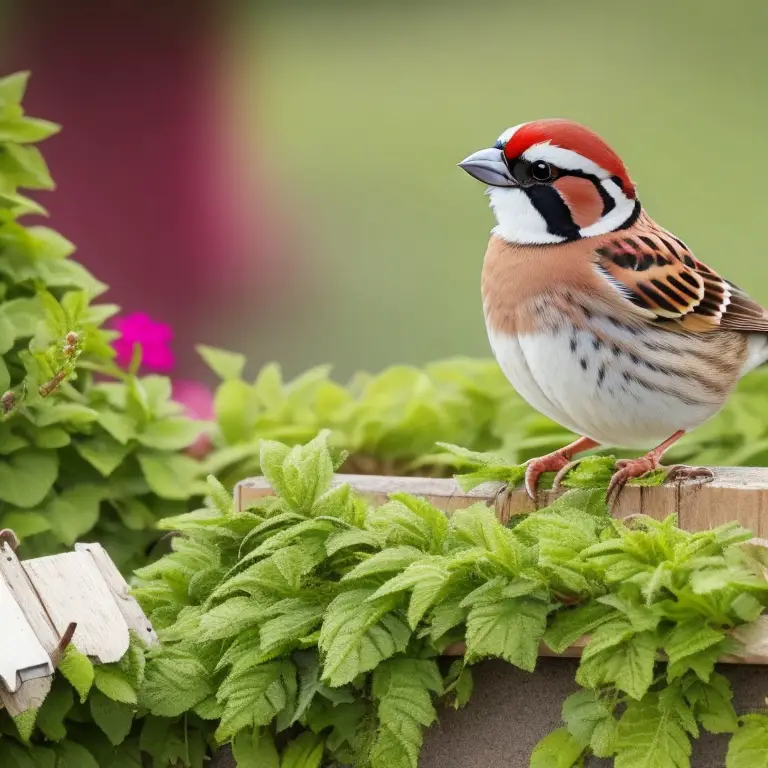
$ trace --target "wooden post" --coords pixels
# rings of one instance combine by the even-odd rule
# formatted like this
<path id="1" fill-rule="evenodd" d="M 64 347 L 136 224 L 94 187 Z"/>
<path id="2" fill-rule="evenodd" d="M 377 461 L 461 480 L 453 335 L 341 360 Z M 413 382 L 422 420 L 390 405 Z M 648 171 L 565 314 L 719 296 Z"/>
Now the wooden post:
<path id="1" fill-rule="evenodd" d="M 677 513 L 679 526 L 690 531 L 706 530 L 731 521 L 736 521 L 760 537 L 768 538 L 768 468 L 713 468 L 714 478 L 711 482 L 683 481 L 652 487 L 626 486 L 622 492 L 614 509 L 616 517 L 641 513 L 660 520 Z M 376 504 L 384 503 L 392 492 L 403 492 L 423 497 L 448 514 L 478 502 L 492 504 L 501 486 L 496 483 L 486 483 L 469 492 L 462 491 L 454 479 L 357 475 L 337 475 L 334 484 L 349 483 L 355 490 Z M 541 491 L 536 502 L 530 499 L 523 489 L 516 489 L 509 494 L 503 504 L 496 505 L 496 515 L 504 523 L 513 515 L 528 513 L 549 505 L 559 494 L 549 491 Z M 241 481 L 235 489 L 235 506 L 240 512 L 272 492 L 268 484 L 262 477 Z"/>

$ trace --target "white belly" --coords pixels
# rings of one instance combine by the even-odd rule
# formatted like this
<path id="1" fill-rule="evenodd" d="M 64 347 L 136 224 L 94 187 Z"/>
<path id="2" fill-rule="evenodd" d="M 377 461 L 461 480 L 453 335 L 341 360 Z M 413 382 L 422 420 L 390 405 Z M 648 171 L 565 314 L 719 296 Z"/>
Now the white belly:
<path id="1" fill-rule="evenodd" d="M 592 334 L 563 327 L 546 333 L 511 335 L 488 328 L 489 340 L 498 363 L 513 386 L 524 399 L 538 411 L 577 434 L 591 438 L 603 445 L 632 448 L 652 448 L 679 430 L 692 430 L 720 409 L 724 398 L 709 392 L 690 392 L 690 386 L 670 376 L 669 369 L 663 370 L 638 363 L 630 345 L 639 342 L 619 329 L 610 329 L 623 348 L 618 354 L 610 343 L 598 342 Z"/>

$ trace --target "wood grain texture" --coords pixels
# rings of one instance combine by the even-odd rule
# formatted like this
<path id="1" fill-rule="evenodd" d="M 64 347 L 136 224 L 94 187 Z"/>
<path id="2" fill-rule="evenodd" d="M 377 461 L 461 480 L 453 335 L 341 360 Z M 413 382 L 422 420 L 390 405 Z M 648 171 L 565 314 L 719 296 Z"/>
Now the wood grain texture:
<path id="1" fill-rule="evenodd" d="M 768 468 L 713 468 L 714 478 L 711 482 L 681 481 L 654 487 L 627 486 L 622 492 L 613 512 L 618 518 L 630 514 L 644 514 L 660 520 L 677 512 L 680 526 L 687 530 L 706 530 L 734 520 L 748 528 L 757 536 L 768 537 Z M 501 485 L 489 482 L 469 492 L 462 491 L 455 480 L 411 477 L 390 477 L 359 475 L 337 475 L 334 484 L 347 483 L 374 503 L 384 503 L 390 493 L 400 491 L 423 497 L 448 514 L 478 502 L 493 503 Z M 503 504 L 497 504 L 496 514 L 504 522 L 513 515 L 527 513 L 548 505 L 560 494 L 550 491 L 540 491 L 536 502 L 530 499 L 522 488 L 510 492 Z M 236 509 L 241 511 L 272 492 L 264 478 L 253 478 L 240 482 L 235 489 Z"/>
<path id="2" fill-rule="evenodd" d="M 129 648 L 129 633 L 128 626 L 113 597 L 94 559 L 89 553 L 80 551 L 45 557 L 27 561 L 22 564 L 59 636 L 63 634 L 72 621 L 78 624 L 72 643 L 82 653 L 101 663 L 117 662 Z"/>
<path id="3" fill-rule="evenodd" d="M 9 693 L 17 693 L 23 681 L 44 677 L 53 673 L 50 657 L 39 641 L 8 586 L 4 581 L 0 581 L 0 616 L 2 616 L 2 629 L 0 633 L 0 679 Z"/>
<path id="4" fill-rule="evenodd" d="M 152 646 L 159 642 L 151 623 L 143 612 L 135 598 L 131 595 L 129 586 L 103 547 L 97 543 L 81 543 L 75 545 L 75 551 L 86 553 L 93 559 L 129 629 L 134 631 L 147 645 Z"/>

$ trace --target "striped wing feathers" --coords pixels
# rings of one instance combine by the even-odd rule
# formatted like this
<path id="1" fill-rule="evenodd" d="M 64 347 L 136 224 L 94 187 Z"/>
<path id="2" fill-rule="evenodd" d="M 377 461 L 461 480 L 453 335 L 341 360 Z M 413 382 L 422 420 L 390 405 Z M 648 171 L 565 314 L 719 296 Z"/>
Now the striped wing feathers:
<path id="1" fill-rule="evenodd" d="M 768 332 L 768 311 L 751 299 L 741 290 L 698 260 L 682 242 L 667 232 L 648 226 L 649 222 L 642 222 L 647 225 L 640 230 L 631 230 L 616 236 L 597 249 L 598 265 L 611 283 L 650 320 L 676 320 L 688 331 L 708 331 L 720 328 L 751 332 Z"/>

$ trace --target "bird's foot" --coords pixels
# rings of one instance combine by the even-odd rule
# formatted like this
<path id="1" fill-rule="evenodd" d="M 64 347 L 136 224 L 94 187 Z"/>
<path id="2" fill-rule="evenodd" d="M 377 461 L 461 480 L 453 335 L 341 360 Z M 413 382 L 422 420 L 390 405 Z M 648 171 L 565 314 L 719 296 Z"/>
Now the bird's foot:
<path id="1" fill-rule="evenodd" d="M 618 498 L 622 489 L 630 479 L 639 478 L 660 467 L 660 456 L 653 451 L 642 457 L 631 459 L 621 459 L 616 462 L 617 470 L 612 477 L 607 490 L 606 500 L 610 508 Z"/>
<path id="2" fill-rule="evenodd" d="M 531 499 L 536 500 L 536 495 L 538 480 L 542 474 L 553 471 L 558 472 L 558 476 L 563 470 L 571 466 L 570 456 L 563 452 L 563 450 L 559 450 L 541 457 L 531 459 L 526 463 L 525 482 L 525 487 L 528 494 Z"/>
<path id="3" fill-rule="evenodd" d="M 709 467 L 698 467 L 680 464 L 667 467 L 667 474 L 665 478 L 666 481 L 675 481 L 698 480 L 702 481 L 703 483 L 710 482 L 714 479 L 714 473 Z"/>
<path id="4" fill-rule="evenodd" d="M 552 488 L 555 492 L 561 490 L 561 485 L 566 476 L 584 460 L 580 458 L 568 462 L 558 471 L 554 478 Z"/>

